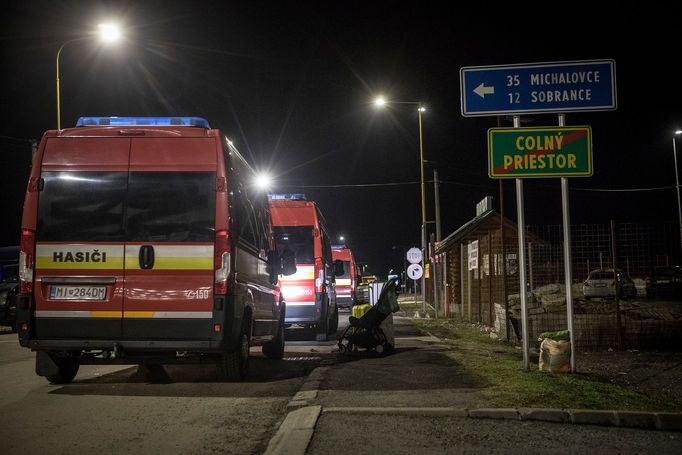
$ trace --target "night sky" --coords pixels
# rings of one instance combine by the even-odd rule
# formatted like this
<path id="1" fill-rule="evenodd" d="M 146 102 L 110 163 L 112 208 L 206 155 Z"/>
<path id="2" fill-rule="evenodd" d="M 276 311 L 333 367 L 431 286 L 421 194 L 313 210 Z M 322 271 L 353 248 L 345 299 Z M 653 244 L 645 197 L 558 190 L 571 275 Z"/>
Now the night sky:
<path id="1" fill-rule="evenodd" d="M 672 144 L 673 130 L 682 127 L 682 93 L 680 82 L 680 6 L 660 5 L 655 10 L 637 6 L 602 13 L 595 3 L 563 2 L 556 8 L 528 4 L 507 8 L 476 2 L 474 8 L 443 6 L 445 2 L 253 1 L 74 2 L 13 2 L 5 6 L 1 20 L 2 96 L 3 121 L 0 125 L 3 216 L 0 244 L 10 245 L 18 242 L 21 206 L 28 172 L 31 140 L 56 127 L 55 58 L 58 47 L 70 39 L 88 36 L 98 23 L 115 18 L 124 29 L 125 41 L 110 49 L 88 39 L 68 44 L 61 55 L 62 126 L 73 126 L 79 116 L 196 115 L 206 117 L 213 126 L 221 129 L 256 168 L 276 176 L 274 192 L 302 192 L 320 203 L 332 237 L 345 236 L 357 259 L 378 275 L 402 266 L 402 248 L 418 245 L 420 221 L 418 120 L 415 106 L 397 105 L 378 112 L 370 101 L 380 93 L 390 101 L 421 101 L 427 107 L 423 120 L 427 181 L 431 181 L 434 166 L 440 172 L 443 237 L 474 216 L 476 201 L 493 194 L 498 209 L 498 182 L 487 178 L 486 130 L 497 125 L 510 126 L 510 118 L 463 118 L 460 113 L 459 68 L 466 66 L 614 58 L 617 67 L 618 111 L 566 115 L 567 125 L 592 125 L 594 140 L 594 177 L 571 180 L 572 223 L 596 223 L 609 221 L 674 222 L 677 218 Z M 561 216 L 559 180 L 526 180 L 526 224 L 560 224 Z M 504 181 L 505 213 L 515 221 L 514 181 Z M 557 125 L 556 115 L 524 116 L 524 126 Z M 598 192 L 593 190 L 671 187 L 660 191 Z M 427 184 L 428 219 L 433 219 L 433 185 Z"/>

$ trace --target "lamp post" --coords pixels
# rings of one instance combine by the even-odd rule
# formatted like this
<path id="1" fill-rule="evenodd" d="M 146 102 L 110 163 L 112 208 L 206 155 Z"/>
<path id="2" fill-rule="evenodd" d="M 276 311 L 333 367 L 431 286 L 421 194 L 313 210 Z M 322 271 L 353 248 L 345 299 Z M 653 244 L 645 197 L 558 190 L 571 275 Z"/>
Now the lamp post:
<path id="1" fill-rule="evenodd" d="M 56 56 L 56 91 L 57 113 L 57 129 L 61 129 L 61 115 L 60 92 L 60 59 L 61 53 L 65 46 L 74 42 L 88 39 L 91 37 L 81 37 L 72 39 L 65 42 L 58 49 Z M 118 41 L 121 37 L 121 31 L 117 24 L 109 23 L 98 24 L 98 34 L 102 42 L 107 43 L 112 43 Z"/>
<path id="2" fill-rule="evenodd" d="M 411 101 L 388 101 L 382 97 L 377 97 L 374 102 L 375 106 L 380 108 L 384 107 L 388 104 L 403 104 L 417 106 L 418 117 L 419 135 L 420 172 L 421 219 L 421 244 L 422 256 L 426 256 L 426 236 L 425 232 L 426 228 L 425 186 L 424 179 L 424 162 L 423 145 L 422 122 L 422 114 L 427 110 L 421 102 Z M 425 274 L 423 274 L 421 280 L 421 294 L 424 312 L 425 310 Z"/>
<path id="3" fill-rule="evenodd" d="M 682 130 L 676 130 L 672 138 L 672 142 L 674 155 L 674 160 L 676 180 L 676 188 L 678 208 L 678 217 L 680 240 L 680 246 L 682 250 L 682 206 L 680 196 L 680 187 L 679 180 L 677 159 L 676 150 L 676 136 L 680 135 L 682 134 Z"/>

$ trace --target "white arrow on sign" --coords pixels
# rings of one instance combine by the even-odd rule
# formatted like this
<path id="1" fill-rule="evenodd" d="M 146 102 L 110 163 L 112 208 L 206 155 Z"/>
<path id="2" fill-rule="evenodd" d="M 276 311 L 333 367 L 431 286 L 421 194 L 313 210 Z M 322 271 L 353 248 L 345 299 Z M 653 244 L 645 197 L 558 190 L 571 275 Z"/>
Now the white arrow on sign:
<path id="1" fill-rule="evenodd" d="M 474 92 L 482 98 L 485 98 L 485 95 L 490 94 L 494 94 L 495 90 L 494 86 L 492 86 L 488 87 L 484 85 L 486 83 L 481 83 L 477 88 L 473 90 Z"/>
<path id="2" fill-rule="evenodd" d="M 407 269 L 407 273 L 408 277 L 414 280 L 417 280 L 421 278 L 423 274 L 423 269 L 420 264 L 411 264 Z"/>

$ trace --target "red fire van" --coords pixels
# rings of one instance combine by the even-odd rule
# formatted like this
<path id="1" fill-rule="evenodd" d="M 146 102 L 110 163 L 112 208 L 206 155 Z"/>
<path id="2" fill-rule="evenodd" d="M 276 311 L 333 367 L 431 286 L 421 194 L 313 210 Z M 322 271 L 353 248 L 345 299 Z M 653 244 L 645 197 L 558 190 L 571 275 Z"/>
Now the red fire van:
<path id="1" fill-rule="evenodd" d="M 335 261 L 340 260 L 343 265 L 343 273 L 336 277 L 336 287 L 335 285 L 337 306 L 340 308 L 350 308 L 355 304 L 356 300 L 357 276 L 358 274 L 352 250 L 345 245 L 332 245 L 332 254 Z"/>
<path id="2" fill-rule="evenodd" d="M 83 363 L 135 363 L 153 366 L 170 363 L 215 361 L 228 379 L 239 380 L 246 376 L 250 345 L 262 345 L 266 356 L 279 359 L 283 356 L 285 304 L 277 286 L 278 275 L 283 273 L 282 259 L 276 252 L 266 197 L 252 189 L 253 170 L 229 141 L 203 119 L 195 117 L 165 118 L 81 117 L 76 128 L 45 132 L 35 156 L 24 203 L 20 252 L 20 290 L 17 311 L 20 344 L 37 352 L 36 373 L 55 383 L 70 383 Z M 293 259 L 285 268 L 288 274 L 294 271 Z"/>
<path id="3" fill-rule="evenodd" d="M 306 199 L 304 194 L 270 194 L 269 201 L 277 247 L 280 252 L 288 250 L 295 252 L 297 270 L 295 274 L 281 277 L 281 287 L 287 301 L 287 312 L 285 322 L 289 324 L 298 324 L 317 328 L 316 340 L 323 341 L 338 329 L 338 309 L 336 303 L 334 276 L 339 270 L 340 263 L 335 267 L 329 238 L 323 217 L 316 203 Z"/>

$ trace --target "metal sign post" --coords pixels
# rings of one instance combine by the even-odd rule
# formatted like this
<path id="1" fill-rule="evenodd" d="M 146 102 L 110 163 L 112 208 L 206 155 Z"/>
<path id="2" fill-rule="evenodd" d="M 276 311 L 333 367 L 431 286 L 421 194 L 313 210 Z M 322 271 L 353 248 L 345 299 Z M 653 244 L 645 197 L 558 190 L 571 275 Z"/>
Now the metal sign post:
<path id="1" fill-rule="evenodd" d="M 572 373 L 576 373 L 575 358 L 575 341 L 572 292 L 572 270 L 571 247 L 570 216 L 568 184 L 568 179 L 565 177 L 561 177 L 562 208 L 563 220 L 563 232 L 564 240 L 563 244 L 565 279 L 566 292 L 567 326 L 570 336 L 570 346 L 571 350 L 570 363 Z M 565 127 L 565 115 L 560 113 L 558 117 L 560 127 Z"/>
<path id="2" fill-rule="evenodd" d="M 407 268 L 406 273 L 409 278 L 413 279 L 414 283 L 414 300 L 415 306 L 417 303 L 417 282 L 421 277 L 423 270 L 420 264 L 423 258 L 422 252 L 419 248 L 413 247 L 408 250 L 406 254 L 406 259 L 411 265 Z"/>
<path id="3" fill-rule="evenodd" d="M 516 181 L 517 213 L 518 245 L 519 269 L 520 296 L 521 304 L 521 312 L 523 363 L 524 370 L 529 370 L 529 351 L 527 299 L 526 284 L 525 224 L 524 209 L 523 186 L 523 180 L 517 177 Z M 516 115 L 513 118 L 514 128 L 520 128 L 520 116 Z"/>

